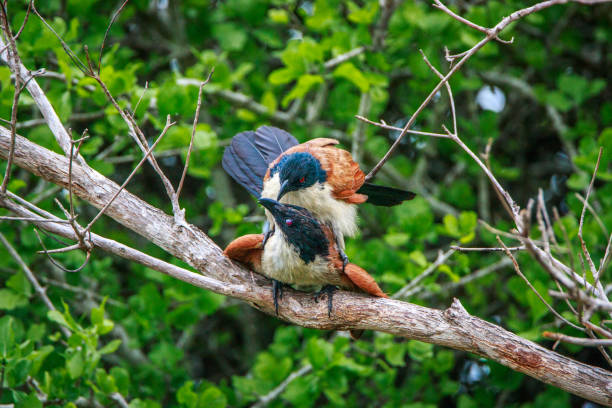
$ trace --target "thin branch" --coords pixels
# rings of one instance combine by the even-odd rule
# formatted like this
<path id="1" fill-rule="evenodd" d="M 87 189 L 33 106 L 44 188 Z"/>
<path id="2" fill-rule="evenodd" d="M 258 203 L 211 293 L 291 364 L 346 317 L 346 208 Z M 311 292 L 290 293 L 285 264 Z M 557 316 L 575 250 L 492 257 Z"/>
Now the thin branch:
<path id="1" fill-rule="evenodd" d="M 440 293 L 445 293 L 457 289 L 485 276 L 511 265 L 512 263 L 510 259 L 505 257 L 498 261 L 461 278 L 456 282 L 451 282 L 441 285 L 439 289 Z M 420 298 L 426 299 L 432 297 L 436 293 L 430 292 L 421 292 Z"/>
<path id="2" fill-rule="evenodd" d="M 366 49 L 365 47 L 361 46 L 339 55 L 329 60 L 324 63 L 324 68 L 329 70 L 363 53 Z"/>
<path id="3" fill-rule="evenodd" d="M 508 250 L 511 251 L 517 251 L 524 250 L 527 248 L 523 245 L 519 246 L 502 248 L 503 247 L 463 247 L 452 245 L 449 247 L 457 251 L 466 252 L 499 252 Z"/>
<path id="4" fill-rule="evenodd" d="M 359 115 L 354 115 L 357 119 L 367 123 L 387 130 L 398 131 L 400 132 L 404 130 L 401 128 L 389 125 L 383 122 L 379 123 L 380 122 L 375 122 L 371 120 Z M 426 136 L 442 138 L 451 138 L 446 134 L 436 133 L 419 131 L 413 130 L 407 130 L 406 133 Z"/>
<path id="5" fill-rule="evenodd" d="M 454 249 L 450 249 L 445 252 L 440 251 L 435 261 L 430 265 L 420 274 L 399 290 L 391 298 L 398 299 L 402 299 L 407 297 L 411 295 L 415 292 L 417 292 L 416 288 L 423 280 L 435 272 L 439 266 L 443 264 L 455 251 Z"/>
<path id="6" fill-rule="evenodd" d="M 119 188 L 112 197 L 98 213 L 90 222 L 85 228 L 86 231 L 91 231 L 91 228 L 95 222 L 99 219 L 113 202 L 125 187 L 131 180 L 136 173 L 140 168 L 144 162 L 145 162 L 171 126 L 176 123 L 170 121 L 170 116 L 168 114 L 166 124 L 160 135 L 149 149 L 145 153 L 145 154 L 141 160 L 132 171 L 121 186 Z"/>
<path id="7" fill-rule="evenodd" d="M 600 292 L 599 296 L 606 296 L 605 291 L 599 280 L 599 275 L 592 260 L 589 252 L 587 249 L 586 244 L 583 238 L 583 229 L 584 221 L 588 200 L 593 187 L 597 172 L 600 164 L 600 160 L 603 152 L 603 147 L 600 147 L 595 167 L 589 186 L 588 186 L 580 218 L 578 232 L 578 237 L 580 241 L 582 252 L 589 266 L 589 268 L 595 281 L 595 286 Z"/>
<path id="8" fill-rule="evenodd" d="M 588 347 L 592 347 L 603 346 L 608 347 L 612 346 L 612 339 L 591 339 L 575 337 L 565 335 L 560 333 L 555 333 L 546 331 L 541 334 L 545 337 L 550 339 L 572 344 Z"/>
<path id="9" fill-rule="evenodd" d="M 443 11 L 458 21 L 466 25 L 483 33 L 489 35 L 490 29 L 483 27 L 472 22 L 458 15 L 451 11 L 451 10 L 438 0 L 434 0 L 433 7 L 437 8 Z M 503 44 L 512 44 L 514 40 L 514 37 L 511 38 L 511 40 L 503 40 L 496 36 L 495 40 Z"/>
<path id="10" fill-rule="evenodd" d="M 199 119 L 199 115 L 202 101 L 202 92 L 204 87 L 210 80 L 214 71 L 214 66 L 210 72 L 206 80 L 201 83 L 199 88 L 196 111 L 195 113 L 191 136 L 184 167 L 178 187 L 176 191 L 177 200 L 178 199 L 182 190 L 184 181 L 187 173 L 190 157 L 192 150 L 196 131 L 196 127 Z"/>
<path id="11" fill-rule="evenodd" d="M 47 295 L 45 288 L 42 287 L 31 270 L 11 244 L 8 241 L 2 233 L 0 233 L 0 240 L 14 260 L 19 264 L 25 275 L 37 294 L 45 304 L 49 310 L 57 310 Z M 71 332 L 65 327 L 60 325 L 60 329 L 65 336 L 70 338 Z"/>
<path id="12" fill-rule="evenodd" d="M 516 272 L 536 295 L 540 300 L 549 310 L 552 313 L 559 319 L 570 326 L 581 331 L 585 330 L 581 327 L 580 327 L 569 321 L 556 311 L 542 296 L 521 271 L 519 266 L 516 260 L 512 254 L 505 245 L 501 239 L 497 235 L 497 240 L 500 245 L 504 248 L 506 254 L 511 260 L 513 264 L 514 268 Z"/>
<path id="13" fill-rule="evenodd" d="M 305 375 L 311 372 L 313 368 L 311 364 L 306 364 L 299 369 L 293 372 L 288 375 L 286 379 L 281 382 L 278 386 L 273 389 L 268 393 L 260 397 L 257 403 L 253 404 L 250 408 L 259 408 L 268 406 L 268 404 L 277 398 L 288 386 L 292 382 L 296 379 Z"/>
<path id="14" fill-rule="evenodd" d="M 603 222 L 597 213 L 588 201 L 587 201 L 578 193 L 574 193 L 575 197 L 586 207 L 593 216 L 598 224 L 605 236 L 609 235 L 609 233 Z"/>
<path id="15" fill-rule="evenodd" d="M 107 27 L 100 47 L 98 63 L 97 72 L 98 76 L 100 75 L 101 67 L 101 62 L 104 49 L 107 37 L 113 24 L 127 4 L 129 0 L 125 0 L 119 8 L 113 15 Z"/>
<path id="16" fill-rule="evenodd" d="M 457 122 L 455 106 L 454 100 L 452 92 L 451 87 L 448 81 L 446 81 L 445 84 L 449 98 L 449 102 L 450 106 L 452 119 L 453 123 L 453 134 L 457 135 Z M 444 79 L 444 75 L 439 72 L 430 62 L 425 54 L 422 49 L 419 49 L 419 53 L 420 52 L 425 62 L 438 78 L 442 80 Z"/>

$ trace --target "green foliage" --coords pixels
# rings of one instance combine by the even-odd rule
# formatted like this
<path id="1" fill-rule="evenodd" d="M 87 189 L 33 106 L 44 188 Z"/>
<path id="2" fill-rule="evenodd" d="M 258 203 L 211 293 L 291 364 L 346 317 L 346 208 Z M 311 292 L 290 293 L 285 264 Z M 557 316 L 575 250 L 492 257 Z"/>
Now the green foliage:
<path id="1" fill-rule="evenodd" d="M 14 260 L 3 249 L 0 265 L 0 403 L 26 407 L 75 407 L 84 403 L 112 406 L 118 393 L 134 408 L 181 407 L 244 407 L 255 403 L 300 369 L 309 366 L 271 401 L 269 406 L 374 406 L 395 407 L 476 406 L 560 407 L 581 405 L 577 399 L 492 362 L 422 342 L 400 340 L 383 333 L 365 333 L 362 340 L 285 325 L 244 305 L 164 276 L 145 267 L 95 251 L 86 267 L 78 273 L 65 273 L 45 258 L 31 225 L 3 222 L 0 229 L 43 283 L 56 310 L 49 310 Z M 181 203 L 189 220 L 223 246 L 238 235 L 260 232 L 263 212 L 248 195 L 228 179 L 220 164 L 223 148 L 235 133 L 271 123 L 287 129 L 302 141 L 317 137 L 335 137 L 348 149 L 358 126 L 355 117 L 367 92 L 370 102 L 365 116 L 403 125 L 438 81 L 419 55 L 420 48 L 443 74 L 449 71 L 442 49 L 460 53 L 480 41 L 481 35 L 424 2 L 398 2 L 382 41 L 376 39 L 383 10 L 378 0 L 352 1 L 239 0 L 217 1 L 182 0 L 171 3 L 130 0 L 111 29 L 101 60 L 101 76 L 120 108 L 132 114 L 151 144 L 164 128 L 168 114 L 175 123 L 155 150 L 162 166 L 176 186 L 186 160 L 200 83 L 214 66 L 211 82 L 206 84 Z M 570 177 L 558 205 L 567 204 L 568 213 L 553 225 L 558 240 L 579 260 L 577 216 L 583 208 L 573 192 L 583 192 L 590 181 L 600 146 L 605 147 L 591 200 L 608 232 L 612 224 L 612 141 L 612 107 L 605 51 L 612 33 L 606 15 L 581 5 L 548 8 L 509 27 L 501 36 L 515 39 L 512 46 L 491 42 L 451 79 L 462 140 L 475 152 L 485 152 L 489 137 L 494 141 L 487 164 L 521 206 L 541 188 L 551 192 L 551 176 Z M 451 245 L 498 246 L 496 237 L 477 222 L 483 218 L 498 229 L 509 231 L 507 217 L 473 159 L 448 140 L 408 135 L 375 182 L 419 191 L 416 199 L 393 208 L 359 208 L 361 236 L 347 240 L 347 255 L 370 272 L 388 293 L 394 293 L 431 266 L 439 250 Z M 99 85 L 80 70 L 56 37 L 37 16 L 31 14 L 17 42 L 21 57 L 28 70 L 43 68 L 55 74 L 37 79 L 74 138 L 89 129 L 80 152 L 95 169 L 121 183 L 143 155 L 128 135 L 128 127 Z M 456 253 L 425 278 L 410 301 L 445 308 L 456 295 L 471 312 L 535 341 L 556 320 L 511 268 L 502 268 L 464 285 L 461 278 L 498 262 L 500 254 Z M 35 5 L 80 61 L 87 62 L 85 47 L 96 65 L 107 26 L 117 4 L 100 0 L 49 0 Z M 15 168 L 8 190 L 38 201 L 46 210 L 62 216 L 53 198 L 68 206 L 67 194 L 42 195 L 50 186 Z M 530 2 L 463 2 L 457 13 L 488 27 Z M 168 213 L 171 208 L 157 177 L 146 164 L 127 189 Z M 180 262 L 102 216 L 93 230 L 183 267 Z M 371 126 L 364 129 L 362 169 L 371 169 L 398 135 Z M 432 131 L 452 126 L 445 90 L 418 118 L 414 129 Z M 564 305 L 548 296 L 551 280 L 526 253 L 517 255 L 522 270 L 542 295 L 572 319 Z M 607 239 L 597 220 L 587 213 L 583 233 L 596 265 L 602 260 Z M 498 85 L 506 96 L 506 107 L 498 113 L 480 108 L 475 97 L 484 85 Z M 7 66 L 0 66 L 0 118 L 10 119 L 14 91 Z M 60 151 L 52 134 L 43 124 L 20 127 L 18 133 L 45 147 Z M 19 123 L 41 117 L 32 99 L 25 91 L 19 101 Z M 25 18 L 26 1 L 10 0 L 8 6 L 11 25 L 16 32 Z M 85 260 L 84 253 L 73 251 L 52 256 L 66 268 L 77 269 Z M 486 72 L 524 81 L 528 89 L 488 81 Z M 96 213 L 85 203 L 75 200 L 79 223 L 91 219 Z M 570 172 L 559 168 L 552 157 L 561 150 L 570 155 Z M 331 67 L 325 63 L 360 46 L 366 50 Z M 587 363 L 600 362 L 595 352 L 584 351 L 578 356 Z M 43 235 L 44 244 L 53 249 L 62 245 Z M 467 381 L 469 367 L 476 367 L 477 379 Z M 601 281 L 610 279 L 608 266 Z"/>

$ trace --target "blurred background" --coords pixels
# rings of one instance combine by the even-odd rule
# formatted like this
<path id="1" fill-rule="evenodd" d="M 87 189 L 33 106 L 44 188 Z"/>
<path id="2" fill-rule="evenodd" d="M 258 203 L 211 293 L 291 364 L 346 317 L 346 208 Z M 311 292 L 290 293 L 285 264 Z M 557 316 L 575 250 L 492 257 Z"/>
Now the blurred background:
<path id="1" fill-rule="evenodd" d="M 59 312 L 51 315 L 4 247 L 0 248 L 0 330 L 14 347 L 4 348 L 0 403 L 17 402 L 27 407 L 49 406 L 117 406 L 113 393 L 120 393 L 131 407 L 314 406 L 457 407 L 590 407 L 594 405 L 477 356 L 368 331 L 359 342 L 345 336 L 288 325 L 241 302 L 210 293 L 97 250 L 81 272 L 67 273 L 36 251 L 42 249 L 31 224 L 2 221 L 0 230 L 38 277 Z M 268 123 L 288 130 L 302 142 L 315 137 L 337 138 L 368 172 L 400 134 L 357 121 L 355 114 L 401 127 L 439 81 L 423 61 L 420 48 L 443 74 L 450 68 L 443 49 L 455 55 L 472 47 L 484 36 L 423 1 L 130 0 L 111 28 L 102 58 L 101 76 L 121 107 L 132 112 L 151 143 L 161 132 L 168 114 L 176 123 L 154 151 L 171 180 L 178 184 L 189 144 L 199 85 L 214 67 L 213 79 L 206 85 L 189 169 L 181 199 L 188 221 L 203 229 L 221 248 L 238 235 L 260 232 L 264 216 L 254 199 L 223 172 L 220 163 L 223 150 L 233 135 Z M 511 25 L 500 37 L 515 40 L 512 45 L 490 42 L 450 79 L 456 104 L 459 135 L 474 152 L 483 153 L 490 142 L 488 162 L 502 184 L 522 207 L 542 189 L 549 209 L 556 208 L 562 218 L 554 224 L 559 239 L 578 260 L 577 220 L 583 205 L 575 193 L 585 193 L 601 145 L 604 153 L 590 202 L 599 219 L 587 214 L 583 234 L 596 263 L 602 256 L 612 224 L 612 54 L 612 7 L 569 4 L 546 9 Z M 471 158 L 450 140 L 408 135 L 374 181 L 418 192 L 418 198 L 391 209 L 359 206 L 361 235 L 346 242 L 349 259 L 367 269 L 391 295 L 425 271 L 448 246 L 498 246 L 494 235 L 479 220 L 507 232 L 513 227 L 484 175 Z M 95 81 L 84 76 L 51 30 L 32 14 L 16 43 L 27 69 L 46 69 L 38 80 L 64 123 L 77 136 L 87 129 L 90 136 L 80 152 L 95 169 L 121 184 L 142 156 L 118 114 Z M 515 273 L 507 259 L 498 252 L 455 252 L 409 293 L 408 301 L 444 309 L 457 296 L 469 312 L 550 348 L 553 343 L 540 337 L 544 329 L 577 334 L 563 327 Z M 49 0 L 36 2 L 39 13 L 83 62 L 86 46 L 96 62 L 108 23 L 123 1 Z M 15 167 L 9 190 L 60 216 L 55 197 L 67 205 L 67 192 Z M 445 3 L 459 14 L 486 28 L 533 2 L 457 1 Z M 20 96 L 18 133 L 48 148 L 60 151 L 29 94 Z M 170 214 L 172 209 L 158 176 L 146 164 L 127 189 Z M 93 231 L 185 267 L 158 248 L 103 216 Z M 452 126 L 447 93 L 443 90 L 417 119 L 412 129 L 442 133 L 441 125 Z M 517 253 L 522 271 L 546 299 L 571 320 L 566 304 L 549 298 L 546 290 L 557 288 L 548 276 L 527 254 Z M 10 119 L 13 91 L 9 68 L 0 64 L 0 118 Z M 557 350 L 589 364 L 609 368 L 597 350 L 562 344 Z M 26 16 L 27 1 L 8 0 L 7 10 L 14 33 Z M 53 257 L 68 269 L 78 268 L 86 260 L 82 252 L 70 252 Z M 81 224 L 98 214 L 96 209 L 76 200 Z M 291 373 L 298 373 L 288 385 L 269 396 Z M 72 337 L 61 335 L 58 323 L 68 327 Z M 60 245 L 42 236 L 47 246 Z"/>

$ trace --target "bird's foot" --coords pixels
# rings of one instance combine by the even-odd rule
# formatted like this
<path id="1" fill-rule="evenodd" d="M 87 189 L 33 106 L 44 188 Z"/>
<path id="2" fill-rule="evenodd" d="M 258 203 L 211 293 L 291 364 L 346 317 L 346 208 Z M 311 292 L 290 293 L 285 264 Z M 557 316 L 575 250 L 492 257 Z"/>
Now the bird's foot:
<path id="1" fill-rule="evenodd" d="M 332 301 L 334 292 L 337 290 L 337 287 L 333 285 L 325 285 L 321 290 L 315 293 L 315 297 L 314 298 L 315 302 L 318 302 L 319 298 L 320 298 L 325 294 L 327 295 L 328 303 L 328 317 L 332 318 L 331 317 L 332 307 Z"/>
<path id="2" fill-rule="evenodd" d="M 283 298 L 283 283 L 279 281 L 272 279 L 273 285 L 273 300 L 276 313 L 277 317 L 279 313 L 278 310 L 278 300 Z"/>
<path id="3" fill-rule="evenodd" d="M 338 246 L 338 252 L 342 260 L 343 265 L 342 268 L 342 273 L 346 273 L 345 272 L 346 265 L 350 262 L 349 261 L 348 257 L 340 246 Z"/>

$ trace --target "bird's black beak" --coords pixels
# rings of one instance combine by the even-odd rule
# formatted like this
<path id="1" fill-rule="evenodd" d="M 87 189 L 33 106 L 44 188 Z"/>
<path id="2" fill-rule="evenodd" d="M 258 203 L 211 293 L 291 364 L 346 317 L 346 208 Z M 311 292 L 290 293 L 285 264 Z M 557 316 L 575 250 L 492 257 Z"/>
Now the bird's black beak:
<path id="1" fill-rule="evenodd" d="M 258 201 L 261 205 L 267 209 L 274 215 L 278 214 L 279 213 L 281 204 L 277 201 L 269 198 L 260 198 Z"/>
<path id="2" fill-rule="evenodd" d="M 277 200 L 281 201 L 280 200 L 288 191 L 288 185 L 289 181 L 288 180 L 284 180 L 286 181 L 283 181 L 280 187 L 278 197 L 277 195 Z"/>

